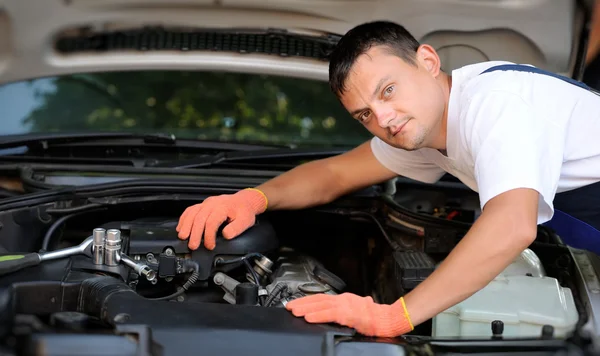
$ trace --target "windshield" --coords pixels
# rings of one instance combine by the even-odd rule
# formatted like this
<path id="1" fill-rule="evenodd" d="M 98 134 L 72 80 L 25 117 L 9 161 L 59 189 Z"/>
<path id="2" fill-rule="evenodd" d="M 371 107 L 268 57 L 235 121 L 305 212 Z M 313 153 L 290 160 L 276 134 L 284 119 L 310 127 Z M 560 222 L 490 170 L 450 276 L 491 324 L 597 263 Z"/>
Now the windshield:
<path id="1" fill-rule="evenodd" d="M 369 132 L 351 117 L 331 92 L 326 82 L 285 77 L 225 72 L 173 71 L 131 71 L 69 75 L 8 84 L 0 88 L 0 105 L 3 109 L 0 135 L 46 132 L 63 132 L 108 131 L 146 133 L 171 133 L 180 138 L 308 146 L 356 146 L 370 137 Z"/>

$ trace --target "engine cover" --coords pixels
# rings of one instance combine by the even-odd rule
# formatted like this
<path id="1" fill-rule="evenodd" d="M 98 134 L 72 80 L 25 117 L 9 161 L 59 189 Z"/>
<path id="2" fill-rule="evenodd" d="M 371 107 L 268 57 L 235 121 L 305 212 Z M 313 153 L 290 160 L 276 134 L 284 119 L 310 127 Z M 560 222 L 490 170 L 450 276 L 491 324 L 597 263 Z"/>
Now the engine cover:
<path id="1" fill-rule="evenodd" d="M 276 250 L 279 246 L 278 240 L 271 224 L 266 219 L 257 217 L 256 224 L 235 238 L 230 240 L 223 239 L 221 231 L 225 224 L 218 230 L 215 250 L 210 251 L 201 245 L 198 249 L 193 251 L 188 248 L 188 240 L 180 240 L 175 229 L 178 223 L 177 219 L 167 218 L 146 218 L 125 222 L 121 221 L 106 223 L 102 227 L 106 229 L 114 228 L 121 230 L 121 236 L 123 240 L 124 252 L 130 256 L 139 256 L 144 257 L 151 253 L 155 258 L 165 257 L 167 250 L 169 257 L 176 255 L 189 257 L 200 264 L 200 273 L 199 280 L 205 280 L 210 277 L 214 263 L 215 258 L 220 255 L 233 256 L 239 256 L 254 252 L 265 254 Z"/>

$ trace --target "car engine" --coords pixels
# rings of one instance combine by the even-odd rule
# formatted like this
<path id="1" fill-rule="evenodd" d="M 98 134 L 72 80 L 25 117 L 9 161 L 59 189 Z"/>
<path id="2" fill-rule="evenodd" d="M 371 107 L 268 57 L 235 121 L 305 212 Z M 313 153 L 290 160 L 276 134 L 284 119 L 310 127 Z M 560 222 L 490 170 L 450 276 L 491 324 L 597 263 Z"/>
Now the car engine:
<path id="1" fill-rule="evenodd" d="M 220 237 L 214 250 L 209 250 L 202 247 L 193 251 L 188 248 L 187 241 L 179 239 L 175 230 L 177 219 L 145 218 L 129 221 L 113 221 L 94 228 L 81 245 L 41 253 L 42 262 L 60 258 L 69 258 L 67 278 L 77 272 L 104 274 L 119 279 L 141 295 L 156 300 L 186 301 L 185 292 L 192 296 L 190 300 L 252 305 L 268 307 L 284 307 L 287 301 L 310 294 L 321 293 L 338 293 L 344 290 L 345 283 L 312 257 L 296 253 L 293 249 L 286 248 L 280 249 L 274 229 L 267 219 L 258 219 L 255 225 L 234 239 L 226 240 Z M 217 289 L 221 291 L 221 299 L 214 298 Z M 42 263 L 37 269 L 42 273 L 46 273 Z M 64 276 L 56 275 L 53 279 L 65 280 Z"/>
<path id="2" fill-rule="evenodd" d="M 190 263 L 197 266 L 198 271 L 189 277 L 196 286 L 219 286 L 223 293 L 223 301 L 232 304 L 248 304 L 268 307 L 275 306 L 283 307 L 287 301 L 309 294 L 320 293 L 336 293 L 345 289 L 345 283 L 338 277 L 324 268 L 322 264 L 313 258 L 297 254 L 292 250 L 279 250 L 278 240 L 271 224 L 265 219 L 259 219 L 255 225 L 234 239 L 230 240 L 221 239 L 213 251 L 202 247 L 193 251 L 189 250 L 186 241 L 177 238 L 175 228 L 177 220 L 142 219 L 129 222 L 111 222 L 99 228 L 108 231 L 118 231 L 123 237 L 124 244 L 121 255 L 126 253 L 139 265 L 154 271 L 157 277 L 148 281 L 153 285 L 161 281 L 172 284 L 174 278 L 187 272 L 184 266 Z M 137 286 L 139 275 L 132 274 L 126 282 L 131 286 Z M 184 284 L 182 288 L 186 290 L 191 287 Z"/>
<path id="3" fill-rule="evenodd" d="M 50 248 L 24 257 L 0 272 L 0 290 L 8 292 L 15 306 L 9 311 L 47 316 L 51 325 L 59 325 L 53 320 L 67 312 L 77 312 L 96 318 L 107 324 L 120 323 L 125 316 L 142 319 L 139 323 L 157 323 L 165 312 L 175 321 L 185 317 L 187 310 L 169 311 L 176 305 L 202 308 L 202 314 L 211 312 L 206 306 L 259 307 L 255 310 L 282 309 L 290 300 L 317 293 L 339 294 L 346 292 L 372 296 L 377 303 L 392 303 L 424 281 L 445 258 L 457 231 L 427 224 L 430 234 L 412 233 L 405 226 L 415 227 L 416 218 L 407 223 L 407 217 L 391 213 L 384 225 L 370 213 L 356 213 L 334 216 L 321 213 L 286 212 L 258 216 L 255 224 L 234 239 L 225 240 L 218 231 L 216 247 L 211 251 L 203 247 L 190 251 L 187 240 L 180 240 L 175 229 L 178 219 L 171 217 L 158 216 L 118 220 L 96 217 L 104 222 L 90 227 L 91 218 L 77 222 Z M 533 250 L 527 249 L 488 286 L 464 302 L 445 311 L 414 329 L 413 334 L 437 337 L 488 336 L 499 332 L 507 336 L 536 336 L 544 332 L 561 338 L 574 329 L 580 318 L 573 286 L 562 274 L 571 262 L 550 243 L 545 241 Z M 39 255 L 39 260 L 23 264 L 31 255 Z M 1 320 L 13 320 L 15 315 L 0 315 Z M 147 309 L 155 310 L 153 316 L 144 316 Z M 291 223 L 306 220 L 315 225 Z M 171 303 L 153 306 L 160 301 Z M 191 318 L 190 323 L 202 322 Z"/>

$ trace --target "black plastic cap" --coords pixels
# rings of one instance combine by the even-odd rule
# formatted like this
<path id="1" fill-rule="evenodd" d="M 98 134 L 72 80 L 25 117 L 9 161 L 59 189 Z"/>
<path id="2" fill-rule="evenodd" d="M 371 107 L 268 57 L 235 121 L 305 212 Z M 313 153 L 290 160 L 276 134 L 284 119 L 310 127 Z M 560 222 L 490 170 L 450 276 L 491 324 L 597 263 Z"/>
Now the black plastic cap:
<path id="1" fill-rule="evenodd" d="M 84 331 L 87 327 L 90 317 L 85 314 L 77 312 L 58 312 L 51 315 L 50 321 L 53 326 L 60 329 L 74 331 Z"/>
<path id="2" fill-rule="evenodd" d="M 502 335 L 504 330 L 504 325 L 502 321 L 500 320 L 493 320 L 491 324 L 492 332 L 494 336 Z"/>
<path id="3" fill-rule="evenodd" d="M 545 339 L 549 339 L 553 337 L 554 335 L 554 327 L 551 325 L 544 325 L 542 328 L 541 337 Z"/>
<path id="4" fill-rule="evenodd" d="M 245 282 L 237 285 L 235 291 L 236 300 L 236 304 L 241 305 L 239 304 L 246 305 L 258 305 L 258 286 L 252 283 Z"/>

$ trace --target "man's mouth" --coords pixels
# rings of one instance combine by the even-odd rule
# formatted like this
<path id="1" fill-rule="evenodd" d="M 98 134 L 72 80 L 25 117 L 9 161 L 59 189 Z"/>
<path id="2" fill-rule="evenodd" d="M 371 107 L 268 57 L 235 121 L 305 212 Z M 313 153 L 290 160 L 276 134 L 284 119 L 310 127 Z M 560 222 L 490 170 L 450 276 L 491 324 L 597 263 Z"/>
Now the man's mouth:
<path id="1" fill-rule="evenodd" d="M 401 132 L 404 127 L 410 120 L 409 118 L 408 120 L 407 120 L 399 126 L 396 130 L 392 131 L 392 135 L 393 137 L 397 135 L 397 134 Z"/>

